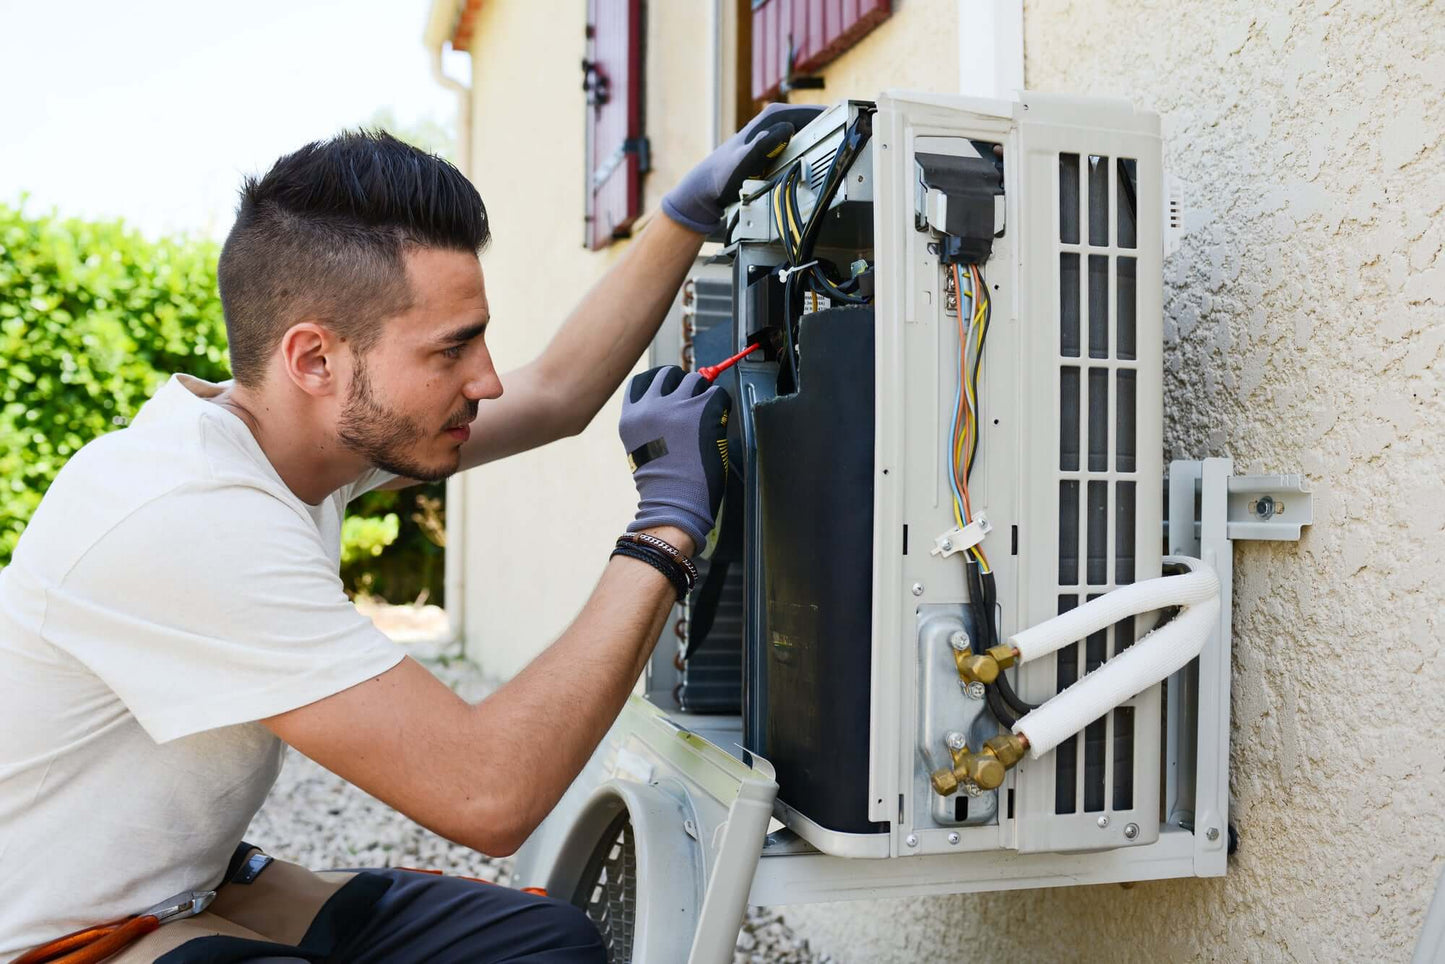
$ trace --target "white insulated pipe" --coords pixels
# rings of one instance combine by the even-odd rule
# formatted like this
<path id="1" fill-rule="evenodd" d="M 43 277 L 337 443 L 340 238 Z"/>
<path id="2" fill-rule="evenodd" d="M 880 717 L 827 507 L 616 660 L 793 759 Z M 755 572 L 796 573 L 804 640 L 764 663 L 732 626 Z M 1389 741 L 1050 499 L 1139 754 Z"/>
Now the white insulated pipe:
<path id="1" fill-rule="evenodd" d="M 1172 555 L 1164 559 L 1165 564 L 1184 565 L 1191 569 L 1189 573 L 1152 579 L 1118 588 L 1082 605 L 1009 637 L 1006 643 L 1018 650 L 1020 662 L 1027 662 L 1046 655 L 1130 616 L 1174 606 L 1191 606 L 1219 595 L 1218 580 L 1214 572 L 1197 559 Z"/>
<path id="2" fill-rule="evenodd" d="M 1080 607 L 1009 638 L 1010 643 L 1019 649 L 1021 662 L 1045 655 L 1129 616 L 1171 606 L 1183 606 L 1183 610 L 1165 626 L 1155 630 L 1019 720 L 1011 729 L 1028 740 L 1031 759 L 1040 757 L 1111 710 L 1184 666 L 1199 653 L 1218 621 L 1220 605 L 1217 576 L 1199 560 L 1187 557 L 1166 557 L 1165 562 L 1190 567 L 1188 574 L 1150 580 L 1117 589 Z"/>

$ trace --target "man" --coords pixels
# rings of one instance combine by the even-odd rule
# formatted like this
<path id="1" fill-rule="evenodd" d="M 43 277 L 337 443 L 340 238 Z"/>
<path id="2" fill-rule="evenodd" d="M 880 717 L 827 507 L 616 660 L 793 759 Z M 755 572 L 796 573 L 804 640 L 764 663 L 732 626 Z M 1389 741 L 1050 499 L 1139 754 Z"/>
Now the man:
<path id="1" fill-rule="evenodd" d="M 623 542 L 569 629 L 522 673 L 480 704 L 468 705 L 380 633 L 347 602 L 338 577 L 339 527 L 347 500 L 374 487 L 432 480 L 575 433 L 587 425 L 646 348 L 694 257 L 744 176 L 758 173 L 815 110 L 775 106 L 723 145 L 667 195 L 657 216 L 532 363 L 499 379 L 483 337 L 490 318 L 478 253 L 490 234 L 478 193 L 452 166 L 383 135 L 353 134 L 302 148 L 247 185 L 218 267 L 235 381 L 219 385 L 175 375 L 126 428 L 86 445 L 56 478 L 0 579 L 0 958 L 84 927 L 134 914 L 181 892 L 220 889 L 208 911 L 165 926 L 134 943 L 115 960 L 589 961 L 603 958 L 599 937 L 579 910 L 555 900 L 477 883 L 396 870 L 326 874 L 260 858 L 240 839 L 275 779 L 287 743 L 437 833 L 491 855 L 511 854 L 552 808 L 622 707 L 686 578 L 686 560 L 711 526 L 722 488 L 717 442 L 727 399 L 696 376 L 665 368 L 636 377 L 625 397 L 621 430 L 639 489 L 638 542 Z"/>

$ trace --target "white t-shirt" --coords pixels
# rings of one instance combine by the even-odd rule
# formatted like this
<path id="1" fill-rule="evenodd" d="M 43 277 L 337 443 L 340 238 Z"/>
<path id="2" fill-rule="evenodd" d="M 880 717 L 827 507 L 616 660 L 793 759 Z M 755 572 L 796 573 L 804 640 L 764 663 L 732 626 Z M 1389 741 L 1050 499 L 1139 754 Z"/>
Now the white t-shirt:
<path id="1" fill-rule="evenodd" d="M 347 600 L 338 575 L 340 524 L 349 499 L 393 477 L 374 470 L 313 507 L 289 491 L 242 420 L 209 400 L 221 387 L 177 374 L 145 405 L 130 426 L 90 442 L 70 460 L 50 487 L 0 578 L 0 960 L 82 926 L 131 914 L 184 890 L 213 888 L 279 772 L 284 744 L 256 720 L 314 702 L 393 668 L 404 654 Z"/>

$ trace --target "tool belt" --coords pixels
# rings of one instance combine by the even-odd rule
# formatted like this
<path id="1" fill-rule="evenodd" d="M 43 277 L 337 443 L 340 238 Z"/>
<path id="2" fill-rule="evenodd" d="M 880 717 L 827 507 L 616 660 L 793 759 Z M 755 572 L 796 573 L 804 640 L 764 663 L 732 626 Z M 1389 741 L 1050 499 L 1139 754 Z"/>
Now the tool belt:
<path id="1" fill-rule="evenodd" d="M 368 871 L 313 872 L 298 865 L 273 859 L 248 842 L 237 848 L 216 891 L 186 892 L 134 916 L 78 930 L 30 951 L 9 964 L 94 964 L 133 948 L 125 960 L 155 960 L 159 964 L 191 964 L 198 961 L 221 964 L 278 956 L 314 961 L 335 960 L 335 952 L 370 921 L 376 901 L 391 887 L 390 879 Z M 196 916 L 209 907 L 207 917 L 134 948 L 134 944 L 168 923 Z M 418 868 L 393 868 L 418 873 L 442 875 L 443 871 Z M 255 887 L 249 886 L 274 862 L 275 869 Z M 546 896 L 541 888 L 522 888 L 527 892 Z M 492 884 L 480 878 L 464 877 L 474 882 Z"/>
<path id="2" fill-rule="evenodd" d="M 201 914 L 217 896 L 217 890 L 181 892 L 135 915 L 80 929 L 35 948 L 14 959 L 10 964 L 94 964 L 114 955 L 165 924 Z M 273 860 L 253 845 L 243 842 L 234 853 L 218 888 L 228 883 L 250 884 Z"/>

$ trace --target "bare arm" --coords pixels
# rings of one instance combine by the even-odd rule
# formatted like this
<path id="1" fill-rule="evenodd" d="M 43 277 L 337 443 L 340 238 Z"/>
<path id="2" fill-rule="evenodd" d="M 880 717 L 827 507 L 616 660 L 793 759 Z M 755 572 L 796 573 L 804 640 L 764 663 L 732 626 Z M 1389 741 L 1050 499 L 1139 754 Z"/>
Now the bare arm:
<path id="1" fill-rule="evenodd" d="M 483 402 L 472 425 L 472 438 L 462 448 L 461 468 L 467 468 L 524 451 L 581 431 L 589 424 L 650 344 L 700 248 L 704 237 L 661 215 L 654 217 L 620 261 L 586 294 L 537 360 L 502 377 L 506 392 L 501 398 Z"/>
<path id="2" fill-rule="evenodd" d="M 570 627 L 521 673 L 479 704 L 468 705 L 410 657 L 380 676 L 306 706 L 260 721 L 285 742 L 433 831 L 479 851 L 498 856 L 512 853 L 552 809 L 615 719 L 651 653 L 675 597 L 669 581 L 645 563 L 620 557 L 611 559 L 594 592 Z M 663 527 L 651 531 L 687 552 L 693 551 L 690 538 L 680 530 Z"/>

